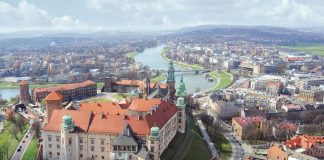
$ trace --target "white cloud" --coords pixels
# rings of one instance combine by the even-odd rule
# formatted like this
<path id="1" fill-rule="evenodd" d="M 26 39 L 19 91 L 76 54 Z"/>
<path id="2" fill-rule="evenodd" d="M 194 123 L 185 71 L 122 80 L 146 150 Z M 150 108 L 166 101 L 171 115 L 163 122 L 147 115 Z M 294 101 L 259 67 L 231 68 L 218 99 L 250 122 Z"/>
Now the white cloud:
<path id="1" fill-rule="evenodd" d="M 302 27 L 307 26 L 324 26 L 324 11 L 317 6 L 324 5 L 324 1 L 309 0 L 310 2 L 299 0 L 222 0 L 156 0 L 152 1 L 142 0 L 86 0 L 87 7 L 99 13 L 105 14 L 110 22 L 121 25 L 126 23 L 127 26 L 138 27 L 181 27 L 189 25 L 204 24 L 228 24 L 251 25 L 269 25 L 292 26 Z"/>
<path id="2" fill-rule="evenodd" d="M 80 22 L 81 21 L 77 19 L 73 19 L 72 17 L 64 15 L 65 16 L 59 17 L 54 17 L 51 22 L 52 22 L 54 28 L 57 29 L 68 29 L 66 30 L 73 29 L 88 29 L 88 26 L 87 25 Z"/>
<path id="3" fill-rule="evenodd" d="M 23 30 L 46 29 L 86 29 L 87 25 L 81 22 L 77 19 L 73 19 L 72 17 L 65 15 L 61 17 L 53 17 L 48 14 L 47 11 L 37 8 L 35 5 L 24 0 L 17 3 L 17 5 L 13 5 L 2 1 L 0 1 L 0 30 L 5 31 Z"/>

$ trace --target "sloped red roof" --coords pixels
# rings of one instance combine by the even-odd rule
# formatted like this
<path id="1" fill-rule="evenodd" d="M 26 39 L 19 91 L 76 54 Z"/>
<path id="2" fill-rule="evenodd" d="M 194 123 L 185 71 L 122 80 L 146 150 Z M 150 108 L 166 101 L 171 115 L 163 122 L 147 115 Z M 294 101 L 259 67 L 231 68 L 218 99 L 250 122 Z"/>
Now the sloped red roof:
<path id="1" fill-rule="evenodd" d="M 62 100 L 63 98 L 63 97 L 60 93 L 53 91 L 55 92 L 52 92 L 48 95 L 46 96 L 45 100 L 47 101 Z"/>
<path id="2" fill-rule="evenodd" d="M 19 85 L 28 85 L 29 84 L 28 81 L 24 80 L 23 80 L 21 81 L 20 81 Z"/>
<path id="3" fill-rule="evenodd" d="M 129 125 L 135 134 L 140 135 L 148 135 L 150 132 L 150 127 L 157 126 L 161 128 L 165 125 L 172 116 L 176 115 L 178 108 L 171 102 L 161 101 L 161 99 L 140 100 L 136 99 L 134 105 L 132 100 L 131 104 L 136 108 L 141 108 L 142 104 L 145 104 L 143 110 L 150 110 L 148 106 L 155 104 L 159 105 L 156 109 L 151 111 L 151 113 L 147 112 L 147 114 L 143 116 L 131 115 L 127 115 L 127 109 L 122 109 L 118 104 L 114 104 L 111 102 L 99 103 L 84 103 L 80 105 L 80 110 L 74 111 L 59 110 L 55 110 L 52 114 L 51 118 L 44 128 L 44 130 L 51 131 L 59 131 L 62 117 L 67 114 L 71 115 L 74 123 L 78 127 L 87 132 L 96 133 L 113 133 L 117 134 L 121 132 L 126 121 Z M 120 115 L 116 113 L 121 112 Z"/>
<path id="4" fill-rule="evenodd" d="M 65 110 L 55 109 L 52 113 L 52 114 L 48 123 L 44 126 L 43 130 L 52 131 L 58 131 L 60 130 L 60 126 L 62 123 L 62 117 L 66 115 L 68 115 L 72 116 L 72 119 L 75 126 L 77 126 L 78 130 L 78 131 L 85 132 L 87 131 L 91 120 L 91 112 L 82 111 L 70 110 Z"/>
<path id="5" fill-rule="evenodd" d="M 146 112 L 150 110 L 154 105 L 157 105 L 161 103 L 161 99 L 159 98 L 155 98 L 153 99 L 148 100 L 144 99 L 133 99 L 129 107 L 127 108 L 130 110 L 142 112 Z"/>
<path id="6" fill-rule="evenodd" d="M 264 120 L 264 118 L 262 117 L 234 117 L 233 120 L 237 122 L 241 127 L 245 127 L 243 126 L 250 124 L 255 124 L 260 122 Z"/>
<path id="7" fill-rule="evenodd" d="M 34 91 L 35 93 L 40 92 L 51 92 L 56 91 L 69 90 L 85 87 L 90 85 L 94 85 L 95 83 L 95 82 L 89 80 L 79 83 L 66 84 L 62 84 L 57 86 L 44 88 L 35 88 Z"/>

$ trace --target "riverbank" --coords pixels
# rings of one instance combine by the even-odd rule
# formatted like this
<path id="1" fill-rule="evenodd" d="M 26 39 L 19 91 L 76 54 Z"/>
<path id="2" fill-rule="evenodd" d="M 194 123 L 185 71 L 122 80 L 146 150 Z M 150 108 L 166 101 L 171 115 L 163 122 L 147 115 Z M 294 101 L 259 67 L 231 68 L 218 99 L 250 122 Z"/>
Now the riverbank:
<path id="1" fill-rule="evenodd" d="M 211 77 L 216 83 L 209 89 L 205 91 L 202 91 L 206 93 L 211 92 L 222 89 L 227 87 L 231 84 L 233 80 L 233 76 L 229 73 L 227 72 L 218 72 L 214 71 L 209 73 Z M 190 67 L 188 68 L 195 70 L 195 69 L 200 70 L 204 69 L 205 68 L 200 65 L 192 64 L 192 65 L 184 63 L 185 62 L 174 61 L 174 65 L 175 64 L 181 67 L 186 68 Z M 162 51 L 161 54 L 160 54 L 163 59 L 167 61 L 169 61 L 171 60 L 167 57 L 166 56 L 164 51 Z"/>
<path id="2" fill-rule="evenodd" d="M 3 89 L 19 89 L 19 83 L 7 82 L 0 82 L 0 90 Z M 29 85 L 30 90 L 31 89 L 38 88 L 43 88 L 57 86 L 61 84 L 59 83 L 49 83 L 35 84 L 33 83 Z M 102 88 L 104 84 L 103 82 L 98 82 L 97 84 L 97 88 Z"/>
<path id="3" fill-rule="evenodd" d="M 19 89 L 19 83 L 7 82 L 0 82 L 0 89 Z M 29 87 L 30 89 L 37 88 L 42 88 L 56 86 L 60 84 L 56 83 L 48 83 L 46 84 L 30 84 Z"/>
<path id="4" fill-rule="evenodd" d="M 226 72 L 218 72 L 214 71 L 209 73 L 212 78 L 216 81 L 217 81 L 215 85 L 211 88 L 209 90 L 203 91 L 206 92 L 211 92 L 226 88 L 227 86 L 228 88 L 229 84 L 230 86 L 233 80 L 233 76 L 230 73 Z"/>
<path id="5" fill-rule="evenodd" d="M 204 68 L 203 66 L 195 64 L 189 64 L 179 61 L 173 61 L 174 63 L 175 64 L 181 67 L 182 68 L 188 68 L 194 70 L 203 70 Z M 161 54 L 160 54 L 163 59 L 169 62 L 170 61 L 172 61 L 167 57 L 166 56 L 166 55 L 164 51 L 162 51 Z"/>
<path id="6" fill-rule="evenodd" d="M 133 52 L 128 52 L 126 55 L 126 57 L 131 58 L 129 59 L 135 60 L 135 58 L 139 53 L 135 51 L 131 51 Z"/>

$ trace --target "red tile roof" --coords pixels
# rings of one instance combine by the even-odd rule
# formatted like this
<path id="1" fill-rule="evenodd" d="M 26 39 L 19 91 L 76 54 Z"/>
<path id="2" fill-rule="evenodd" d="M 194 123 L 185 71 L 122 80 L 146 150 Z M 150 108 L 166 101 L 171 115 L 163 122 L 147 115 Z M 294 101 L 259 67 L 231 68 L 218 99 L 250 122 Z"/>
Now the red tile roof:
<path id="1" fill-rule="evenodd" d="M 161 103 L 161 99 L 157 98 L 155 98 L 150 100 L 142 99 L 133 99 L 133 100 L 128 108 L 130 110 L 142 112 L 146 112 L 150 110 L 153 107 L 151 106 L 157 105 Z"/>
<path id="2" fill-rule="evenodd" d="M 52 92 L 48 95 L 47 96 L 45 99 L 45 101 L 52 101 L 59 100 L 63 100 L 63 97 L 60 93 L 56 92 Z"/>
<path id="3" fill-rule="evenodd" d="M 297 136 L 290 139 L 285 142 L 283 142 L 287 147 L 291 149 L 302 148 L 308 149 L 312 147 L 316 147 L 315 148 L 319 145 L 317 144 L 324 144 L 324 136 L 315 136 L 303 135 L 299 135 L 301 136 Z"/>
<path id="4" fill-rule="evenodd" d="M 262 117 L 235 117 L 231 120 L 233 120 L 238 123 L 241 127 L 244 127 L 245 125 L 252 124 L 256 124 L 264 120 L 264 118 Z"/>
<path id="5" fill-rule="evenodd" d="M 52 116 L 50 118 L 49 123 L 48 123 L 44 126 L 43 130 L 52 131 L 58 131 L 60 130 L 60 126 L 62 122 L 62 118 L 64 115 L 68 115 L 72 116 L 73 122 L 75 126 L 77 126 L 78 131 L 82 132 L 86 132 L 88 129 L 91 119 L 91 112 L 82 111 L 70 110 L 64 110 L 56 109 L 52 112 Z"/>
<path id="6" fill-rule="evenodd" d="M 23 80 L 18 84 L 21 85 L 28 85 L 29 84 L 28 81 L 24 80 Z"/>
<path id="7" fill-rule="evenodd" d="M 134 132 L 138 135 L 148 135 L 150 132 L 150 127 L 157 126 L 161 128 L 168 122 L 172 116 L 176 115 L 178 110 L 176 106 L 171 102 L 162 101 L 160 98 L 146 100 L 144 99 L 135 99 L 130 103 L 128 108 L 131 107 L 141 111 L 148 111 L 145 116 L 131 115 L 127 115 L 127 108 L 122 108 L 119 104 L 111 102 L 99 103 L 84 103 L 80 104 L 80 110 L 76 111 L 54 110 L 48 124 L 47 123 L 43 130 L 52 131 L 59 131 L 62 117 L 67 113 L 72 116 L 74 122 L 76 126 L 87 132 L 96 133 L 112 133 L 117 134 L 121 132 L 126 121 L 128 123 Z M 151 110 L 154 104 L 159 106 L 155 110 Z"/>
<path id="8" fill-rule="evenodd" d="M 62 84 L 57 86 L 44 88 L 35 88 L 34 91 L 35 93 L 40 92 L 51 92 L 56 91 L 69 90 L 85 87 L 90 85 L 94 85 L 95 83 L 95 82 L 89 80 L 79 83 L 66 84 Z"/>

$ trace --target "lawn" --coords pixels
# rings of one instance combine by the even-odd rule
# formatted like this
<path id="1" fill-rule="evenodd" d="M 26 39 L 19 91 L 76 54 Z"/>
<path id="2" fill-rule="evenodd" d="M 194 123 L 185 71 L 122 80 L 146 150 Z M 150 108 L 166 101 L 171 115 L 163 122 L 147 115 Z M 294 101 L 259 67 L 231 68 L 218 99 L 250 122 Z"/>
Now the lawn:
<path id="1" fill-rule="evenodd" d="M 87 100 L 81 102 L 83 103 L 92 103 L 107 102 L 112 102 L 110 99 L 102 97 L 97 97 L 99 98 L 94 98 Z"/>
<path id="2" fill-rule="evenodd" d="M 118 94 L 112 95 L 113 98 L 115 98 L 119 101 L 124 99 L 128 97 L 128 95 L 126 94 L 120 93 Z"/>
<path id="3" fill-rule="evenodd" d="M 38 144 L 38 140 L 37 139 L 33 139 L 29 144 L 23 156 L 22 160 L 29 160 L 36 159 L 37 157 Z"/>
<path id="4" fill-rule="evenodd" d="M 134 51 L 130 52 L 129 51 L 126 55 L 126 57 L 130 58 L 134 60 L 135 58 L 138 54 L 138 52 Z"/>
<path id="5" fill-rule="evenodd" d="M 208 90 L 206 91 L 208 92 L 212 92 L 218 90 L 223 89 L 229 86 L 232 82 L 231 74 L 227 72 L 218 72 L 214 71 L 210 73 L 210 75 L 215 81 L 219 80 L 219 82 L 216 82 L 214 86 Z"/>
<path id="6" fill-rule="evenodd" d="M 157 76 L 150 77 L 150 81 L 154 82 L 158 82 L 162 81 L 166 79 L 166 76 L 162 74 L 158 74 L 160 75 L 155 75 Z"/>
<path id="7" fill-rule="evenodd" d="M 211 158 L 211 155 L 204 141 L 200 132 L 194 122 L 192 118 L 190 116 L 189 122 L 190 130 L 190 137 L 189 139 L 191 142 L 189 146 L 190 146 L 183 158 L 183 159 L 188 160 L 197 160 L 195 159 L 203 160 L 207 160 Z"/>
<path id="8" fill-rule="evenodd" d="M 97 82 L 97 89 L 101 89 L 104 85 L 104 82 Z"/>
<path id="9" fill-rule="evenodd" d="M 18 133 L 18 137 L 19 141 L 17 141 L 14 137 L 14 136 L 9 133 L 8 129 L 11 125 L 15 125 L 14 124 L 8 121 L 4 121 L 3 126 L 4 124 L 4 129 L 2 133 L 0 133 L 0 148 L 5 147 L 7 144 L 8 146 L 8 156 L 11 158 L 16 149 L 19 144 L 20 140 L 23 138 L 29 127 L 29 124 L 26 124 L 24 128 L 22 133 L 20 132 Z"/>
<path id="10" fill-rule="evenodd" d="M 186 117 L 189 118 L 189 127 L 188 129 L 189 133 L 189 137 L 182 151 L 180 151 L 179 150 L 179 149 L 184 142 L 185 138 L 185 134 L 177 133 L 177 134 L 170 143 L 168 147 L 163 153 L 161 156 L 161 160 L 168 160 L 174 158 L 173 156 L 178 152 L 178 151 L 180 152 L 178 159 L 195 160 L 197 159 L 202 160 L 207 160 L 211 158 L 211 156 L 205 143 L 202 138 L 202 136 L 199 131 L 192 118 L 193 117 Z"/>
<path id="11" fill-rule="evenodd" d="M 298 51 L 309 52 L 315 55 L 324 56 L 324 44 L 296 44 L 298 45 L 290 46 L 280 46 L 283 48 L 292 49 Z"/>

